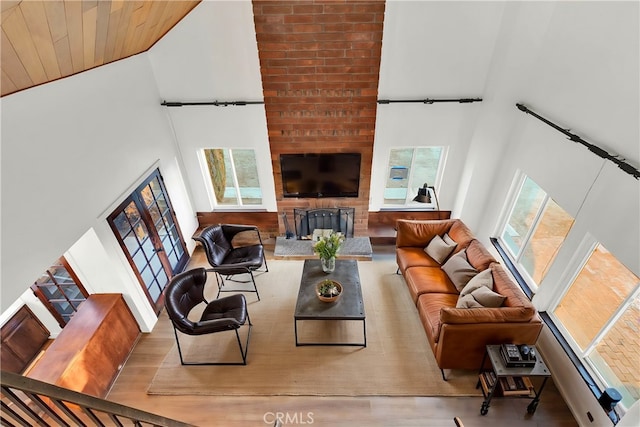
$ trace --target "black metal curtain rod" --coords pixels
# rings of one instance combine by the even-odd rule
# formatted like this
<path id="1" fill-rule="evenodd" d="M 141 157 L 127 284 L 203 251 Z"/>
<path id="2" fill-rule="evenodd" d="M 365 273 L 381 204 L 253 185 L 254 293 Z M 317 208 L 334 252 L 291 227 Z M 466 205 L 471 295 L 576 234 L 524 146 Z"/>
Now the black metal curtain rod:
<path id="1" fill-rule="evenodd" d="M 203 106 L 208 105 L 225 107 L 230 106 L 243 106 L 253 104 L 264 104 L 264 101 L 218 101 L 196 102 L 186 102 L 166 101 L 162 101 L 161 105 L 169 107 L 195 106 Z"/>
<path id="2" fill-rule="evenodd" d="M 478 102 L 482 101 L 482 98 L 470 98 L 448 99 L 433 99 L 428 98 L 424 99 L 400 99 L 398 100 L 380 99 L 376 102 L 379 104 L 402 103 L 419 103 L 428 104 L 453 102 L 458 103 L 469 103 Z"/>
<path id="3" fill-rule="evenodd" d="M 592 152 L 600 157 L 611 161 L 616 164 L 619 168 L 638 179 L 640 179 L 640 171 L 625 161 L 617 155 L 612 155 L 603 149 L 584 140 L 579 136 L 561 127 L 530 110 L 524 105 L 516 102 L 516 107 L 520 110 L 535 117 L 550 126 L 567 136 L 569 140 L 582 144 Z"/>

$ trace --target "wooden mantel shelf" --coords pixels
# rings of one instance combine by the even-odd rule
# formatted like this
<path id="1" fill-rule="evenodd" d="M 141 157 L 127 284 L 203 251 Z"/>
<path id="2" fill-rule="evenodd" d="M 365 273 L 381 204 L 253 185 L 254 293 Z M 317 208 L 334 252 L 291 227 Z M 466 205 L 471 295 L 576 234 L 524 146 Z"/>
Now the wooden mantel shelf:
<path id="1" fill-rule="evenodd" d="M 139 327 L 121 294 L 92 294 L 80 306 L 77 312 L 50 346 L 25 376 L 101 398 L 105 397 L 140 335 Z"/>

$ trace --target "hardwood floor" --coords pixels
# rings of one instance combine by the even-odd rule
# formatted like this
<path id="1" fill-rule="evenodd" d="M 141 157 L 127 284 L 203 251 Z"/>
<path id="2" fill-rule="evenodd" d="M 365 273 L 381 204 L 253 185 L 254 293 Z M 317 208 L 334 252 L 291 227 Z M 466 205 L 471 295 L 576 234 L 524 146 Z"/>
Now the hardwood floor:
<path id="1" fill-rule="evenodd" d="M 355 426 L 454 426 L 453 416 L 461 417 L 465 427 L 484 426 L 500 427 L 515 426 L 577 426 L 576 421 L 552 382 L 548 383 L 535 414 L 528 415 L 526 409 L 529 399 L 493 398 L 488 415 L 480 415 L 481 397 L 351 397 L 277 396 L 251 397 L 223 396 L 148 396 L 146 390 L 160 364 L 175 342 L 172 328 L 164 311 L 151 334 L 143 334 L 109 394 L 107 399 L 203 427 L 216 426 L 272 426 L 278 413 L 284 425 Z M 383 257 L 394 257 L 393 246 L 374 246 L 374 260 Z M 196 252 L 191 262 L 203 255 Z M 267 252 L 268 258 L 272 257 L 272 250 Z M 443 381 L 439 376 L 432 381 Z"/>

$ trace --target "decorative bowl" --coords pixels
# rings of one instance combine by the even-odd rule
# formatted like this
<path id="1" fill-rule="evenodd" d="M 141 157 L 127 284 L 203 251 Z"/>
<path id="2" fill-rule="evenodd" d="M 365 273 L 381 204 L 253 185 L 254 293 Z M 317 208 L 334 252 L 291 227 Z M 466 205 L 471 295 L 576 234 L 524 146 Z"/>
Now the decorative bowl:
<path id="1" fill-rule="evenodd" d="M 316 294 L 319 300 L 325 302 L 334 302 L 338 300 L 342 293 L 343 289 L 342 285 L 338 282 L 330 279 L 326 279 L 317 284 L 316 289 Z"/>

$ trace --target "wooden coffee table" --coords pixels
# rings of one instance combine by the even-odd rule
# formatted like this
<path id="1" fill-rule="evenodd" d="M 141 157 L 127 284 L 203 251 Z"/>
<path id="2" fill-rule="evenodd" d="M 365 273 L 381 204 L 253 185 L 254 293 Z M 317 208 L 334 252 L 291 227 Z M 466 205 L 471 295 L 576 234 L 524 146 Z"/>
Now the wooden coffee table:
<path id="1" fill-rule="evenodd" d="M 296 346 L 321 345 L 344 346 L 361 346 L 366 347 L 366 319 L 358 268 L 356 260 L 336 260 L 336 267 L 333 273 L 323 273 L 319 259 L 309 260 L 304 261 L 303 271 L 294 315 L 294 322 Z M 298 322 L 301 320 L 361 321 L 363 326 L 363 342 L 300 342 L 298 336 Z M 343 292 L 338 301 L 331 303 L 321 302 L 316 295 L 316 285 L 324 279 L 329 279 L 337 281 L 343 285 Z"/>

